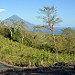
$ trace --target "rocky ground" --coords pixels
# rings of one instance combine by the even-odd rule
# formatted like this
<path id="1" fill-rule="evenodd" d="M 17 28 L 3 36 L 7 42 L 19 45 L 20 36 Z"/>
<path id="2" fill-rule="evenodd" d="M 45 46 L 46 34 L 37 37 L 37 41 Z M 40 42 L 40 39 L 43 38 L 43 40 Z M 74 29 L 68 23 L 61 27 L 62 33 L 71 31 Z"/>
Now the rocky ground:
<path id="1" fill-rule="evenodd" d="M 0 75 L 75 75 L 75 66 L 70 64 L 69 66 L 69 64 L 61 63 L 57 64 L 57 62 L 55 65 L 47 67 L 31 68 L 20 68 L 16 67 L 8 66 L 2 63 L 0 63 Z"/>

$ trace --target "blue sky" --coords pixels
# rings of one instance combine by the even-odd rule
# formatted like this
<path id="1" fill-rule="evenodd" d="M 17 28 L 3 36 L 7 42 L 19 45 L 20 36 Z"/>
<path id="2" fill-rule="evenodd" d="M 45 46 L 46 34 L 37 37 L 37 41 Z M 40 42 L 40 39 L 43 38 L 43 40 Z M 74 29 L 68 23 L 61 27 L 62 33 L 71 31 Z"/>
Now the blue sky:
<path id="1" fill-rule="evenodd" d="M 39 9 L 39 8 L 43 8 L 43 6 L 51 6 L 49 7 L 54 6 L 55 6 L 55 7 L 57 11 L 57 16 L 61 18 L 62 18 L 63 22 L 59 24 L 62 28 L 63 26 L 70 27 L 75 27 L 75 0 L 0 0 L 0 20 L 3 20 L 15 14 L 22 18 L 23 19 L 33 24 L 40 25 L 38 24 L 42 24 L 41 20 L 39 20 L 36 16 L 40 15 L 37 13 Z"/>

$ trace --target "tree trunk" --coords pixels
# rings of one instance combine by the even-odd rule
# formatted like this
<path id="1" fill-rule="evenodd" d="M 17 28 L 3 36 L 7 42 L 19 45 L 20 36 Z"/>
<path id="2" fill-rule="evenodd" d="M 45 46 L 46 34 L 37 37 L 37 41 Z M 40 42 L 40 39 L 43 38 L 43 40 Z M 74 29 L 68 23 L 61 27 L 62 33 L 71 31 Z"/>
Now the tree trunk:
<path id="1" fill-rule="evenodd" d="M 43 63 L 43 58 L 41 61 L 41 66 Z"/>
<path id="2" fill-rule="evenodd" d="M 10 30 L 11 34 L 11 40 L 12 38 L 12 30 Z"/>
<path id="3" fill-rule="evenodd" d="M 52 25 L 52 30 L 53 38 L 55 50 L 56 58 L 58 64 L 58 52 L 56 48 L 56 45 L 54 33 L 53 27 Z"/>
<path id="4" fill-rule="evenodd" d="M 31 63 L 29 59 L 29 63 L 28 68 L 30 68 L 31 67 Z"/>
<path id="5" fill-rule="evenodd" d="M 24 35 L 22 38 L 22 45 L 23 43 Z"/>

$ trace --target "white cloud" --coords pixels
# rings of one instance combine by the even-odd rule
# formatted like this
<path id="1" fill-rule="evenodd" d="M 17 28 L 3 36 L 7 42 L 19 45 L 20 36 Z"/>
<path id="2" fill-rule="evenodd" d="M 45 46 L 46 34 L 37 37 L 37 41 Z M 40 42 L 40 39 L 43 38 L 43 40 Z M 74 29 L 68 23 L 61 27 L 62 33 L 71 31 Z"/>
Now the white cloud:
<path id="1" fill-rule="evenodd" d="M 7 10 L 4 9 L 0 9 L 0 13 Z"/>

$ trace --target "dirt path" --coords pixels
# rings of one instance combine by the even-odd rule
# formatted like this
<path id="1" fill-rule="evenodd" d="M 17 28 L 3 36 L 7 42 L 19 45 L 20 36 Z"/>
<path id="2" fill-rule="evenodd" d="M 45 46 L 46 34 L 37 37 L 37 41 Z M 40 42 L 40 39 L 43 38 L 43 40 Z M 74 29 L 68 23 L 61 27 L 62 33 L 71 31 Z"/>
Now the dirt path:
<path id="1" fill-rule="evenodd" d="M 75 75 L 75 71 L 73 66 L 71 67 L 58 66 L 52 67 L 53 66 L 47 67 L 33 68 L 20 68 L 4 65 L 6 64 L 0 63 L 0 75 Z"/>
<path id="2" fill-rule="evenodd" d="M 3 71 L 5 71 L 9 69 L 17 69 L 15 67 L 9 66 L 5 64 L 1 63 L 0 64 L 0 72 Z"/>

